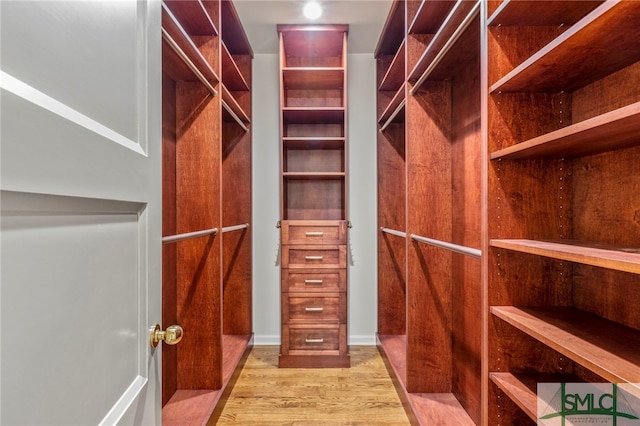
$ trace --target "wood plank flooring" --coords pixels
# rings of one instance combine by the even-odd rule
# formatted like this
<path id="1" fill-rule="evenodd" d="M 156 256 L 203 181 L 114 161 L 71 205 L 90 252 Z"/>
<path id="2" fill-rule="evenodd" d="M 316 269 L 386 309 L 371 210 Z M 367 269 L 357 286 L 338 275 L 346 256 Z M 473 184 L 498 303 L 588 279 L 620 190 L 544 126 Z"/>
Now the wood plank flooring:
<path id="1" fill-rule="evenodd" d="M 277 368 L 279 346 L 254 346 L 240 375 L 220 414 L 214 413 L 209 425 L 363 425 L 409 425 L 407 417 L 382 359 L 375 346 L 350 346 L 352 368 L 346 369 L 281 369 Z"/>

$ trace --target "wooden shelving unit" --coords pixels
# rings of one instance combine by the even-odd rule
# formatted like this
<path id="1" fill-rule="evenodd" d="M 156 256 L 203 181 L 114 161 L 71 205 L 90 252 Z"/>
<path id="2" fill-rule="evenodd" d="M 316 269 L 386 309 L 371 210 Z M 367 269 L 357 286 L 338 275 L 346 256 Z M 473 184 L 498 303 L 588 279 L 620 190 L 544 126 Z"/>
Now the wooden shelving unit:
<path id="1" fill-rule="evenodd" d="M 480 122 L 481 100 L 480 71 L 480 25 L 479 3 L 466 1 L 434 2 L 429 1 L 409 2 L 395 1 L 391 7 L 390 14 L 378 45 L 378 157 L 378 225 L 382 228 L 379 236 L 378 338 L 380 348 L 397 380 L 399 392 L 404 399 L 411 419 L 418 424 L 481 424 L 481 346 L 482 324 L 481 261 L 477 254 L 482 246 L 481 233 L 482 143 Z M 390 78 L 401 68 L 403 79 Z"/>
<path id="2" fill-rule="evenodd" d="M 346 136 L 347 108 L 346 88 L 347 76 L 346 56 L 348 26 L 344 25 L 305 26 L 301 25 L 278 25 L 280 40 L 281 110 L 281 261 L 282 283 L 281 293 L 282 339 L 279 366 L 308 368 L 323 367 L 346 367 L 350 365 L 347 338 L 347 180 L 347 140 Z"/>
<path id="3" fill-rule="evenodd" d="M 232 3 L 228 1 L 165 1 L 162 7 L 163 67 L 163 235 L 169 237 L 163 247 L 163 324 L 181 324 L 186 333 L 179 345 L 163 347 L 163 424 L 206 424 L 229 391 L 252 343 L 251 298 L 251 139 L 250 133 L 251 101 L 250 89 L 252 52 Z M 204 230 L 207 234 L 192 238 L 171 238 Z"/>
<path id="4" fill-rule="evenodd" d="M 633 302 L 640 271 L 639 243 L 640 229 L 635 218 L 640 204 L 640 180 L 635 165 L 639 162 L 638 119 L 640 56 L 635 29 L 640 19 L 640 3 L 627 1 L 552 2 L 506 1 L 491 3 L 487 19 L 487 153 L 489 157 L 488 183 L 487 294 L 487 424 L 535 424 L 535 383 L 550 375 L 555 382 L 567 381 L 639 383 L 640 361 L 634 348 L 640 341 L 640 315 Z"/>

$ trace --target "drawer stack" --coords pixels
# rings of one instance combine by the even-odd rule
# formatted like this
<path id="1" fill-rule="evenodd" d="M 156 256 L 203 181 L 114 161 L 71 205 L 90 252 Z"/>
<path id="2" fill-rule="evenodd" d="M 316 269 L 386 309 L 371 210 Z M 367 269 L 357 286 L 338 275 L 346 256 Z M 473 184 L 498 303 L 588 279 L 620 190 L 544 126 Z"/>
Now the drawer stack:
<path id="1" fill-rule="evenodd" d="M 346 367 L 350 366 L 347 343 L 347 256 L 346 237 L 347 225 L 346 221 L 306 221 L 283 221 L 281 225 L 282 254 L 281 285 L 282 340 L 281 344 L 280 367 L 297 367 L 301 368 L 322 367 Z"/>

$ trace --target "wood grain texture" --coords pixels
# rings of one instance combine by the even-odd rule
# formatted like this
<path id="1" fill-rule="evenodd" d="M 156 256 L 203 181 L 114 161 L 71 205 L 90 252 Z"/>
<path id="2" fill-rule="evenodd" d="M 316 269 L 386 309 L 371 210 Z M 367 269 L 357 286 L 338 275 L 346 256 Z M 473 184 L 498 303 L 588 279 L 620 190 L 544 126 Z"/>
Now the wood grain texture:
<path id="1" fill-rule="evenodd" d="M 278 369 L 278 347 L 260 346 L 253 349 L 215 425 L 274 425 L 297 424 L 331 425 L 342 424 L 383 425 L 408 425 L 409 423 L 383 362 L 374 347 L 351 347 L 352 367 L 348 369 Z"/>

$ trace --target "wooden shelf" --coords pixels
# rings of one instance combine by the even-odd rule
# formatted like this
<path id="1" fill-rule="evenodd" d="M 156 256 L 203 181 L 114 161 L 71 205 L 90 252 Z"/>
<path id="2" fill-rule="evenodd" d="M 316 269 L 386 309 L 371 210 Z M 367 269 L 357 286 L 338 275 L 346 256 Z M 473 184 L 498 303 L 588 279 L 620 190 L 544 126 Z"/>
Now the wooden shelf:
<path id="1" fill-rule="evenodd" d="M 398 90 L 403 84 L 405 80 L 405 62 L 406 44 L 403 42 L 394 57 L 378 89 L 381 91 L 391 91 Z"/>
<path id="2" fill-rule="evenodd" d="M 385 109 L 382 114 L 378 120 L 378 123 L 382 124 L 386 122 L 401 105 L 405 100 L 405 85 L 403 84 L 396 93 Z"/>
<path id="3" fill-rule="evenodd" d="M 479 14 L 479 3 L 472 1 L 458 1 L 440 29 L 435 35 L 410 73 L 408 80 L 416 83 L 416 88 L 427 78 L 435 80 L 440 80 L 448 78 L 455 73 L 454 69 L 463 66 L 477 53 L 480 34 L 479 25 L 470 25 Z"/>
<path id="4" fill-rule="evenodd" d="M 230 115 L 233 120 L 241 122 L 246 124 L 250 123 L 250 119 L 244 110 L 242 109 L 226 86 L 223 83 L 222 88 L 222 103 L 227 106 L 224 109 L 226 113 Z M 235 119 L 232 114 L 235 114 L 238 120 Z"/>
<path id="5" fill-rule="evenodd" d="M 455 5 L 465 0 L 436 1 L 424 0 L 421 3 L 412 23 L 409 27 L 409 34 L 435 34 L 441 26 Z"/>
<path id="6" fill-rule="evenodd" d="M 288 149 L 344 149 L 345 139 L 344 137 L 327 138 L 317 137 L 285 137 L 283 140 L 283 148 Z"/>
<path id="7" fill-rule="evenodd" d="M 163 4 L 169 9 L 177 21 L 182 23 L 184 30 L 191 36 L 218 36 L 218 31 L 215 25 L 201 0 L 197 0 L 186 2 L 182 0 L 163 0 Z"/>
<path id="8" fill-rule="evenodd" d="M 487 24 L 490 26 L 520 26 L 524 27 L 533 26 L 557 26 L 561 25 L 570 26 L 577 22 L 599 5 L 603 3 L 603 0 L 592 1 L 588 0 L 577 1 L 573 0 L 530 1 L 514 0 L 504 0 L 498 8 L 489 18 Z"/>
<path id="9" fill-rule="evenodd" d="M 631 64 L 640 60 L 640 43 L 627 43 L 628 37 L 635 37 L 640 19 L 640 2 L 632 1 L 613 1 L 604 3 L 535 54 L 514 69 L 490 87 L 490 93 L 523 91 L 530 92 L 538 92 L 561 91 L 570 92 L 602 78 Z"/>
<path id="10" fill-rule="evenodd" d="M 232 1 L 228 0 L 220 1 L 221 9 L 221 16 L 222 26 L 221 24 L 222 39 L 224 43 L 233 55 L 249 55 L 253 58 L 253 52 L 247 36 L 241 22 L 234 5 Z"/>
<path id="11" fill-rule="evenodd" d="M 532 337 L 602 377 L 604 379 L 613 383 L 640 383 L 640 331 L 632 329 L 575 308 L 557 307 L 532 308 L 508 306 L 493 306 L 489 309 L 493 315 Z"/>
<path id="12" fill-rule="evenodd" d="M 342 57 L 344 48 L 344 33 L 348 31 L 348 25 L 278 25 L 278 31 L 287 30 L 282 32 L 283 36 L 283 47 L 287 58 L 294 57 L 313 57 L 319 59 L 324 57 L 329 58 Z M 285 64 L 285 68 L 291 66 L 291 64 Z M 328 65 L 321 65 L 322 68 Z"/>
<path id="13" fill-rule="evenodd" d="M 347 175 L 343 172 L 287 172 L 283 172 L 283 178 L 287 180 L 337 180 L 344 179 Z"/>
<path id="14" fill-rule="evenodd" d="M 224 42 L 221 45 L 222 67 L 222 80 L 227 89 L 233 91 L 249 91 L 249 86 L 228 49 L 227 48 Z"/>
<path id="15" fill-rule="evenodd" d="M 202 74 L 203 78 L 214 84 L 219 82 L 219 78 L 211 66 L 165 4 L 163 2 L 162 11 L 162 28 L 175 44 L 175 46 L 167 46 L 167 49 L 163 49 L 163 60 L 167 61 L 163 69 L 177 81 L 199 81 L 197 74 L 190 68 L 185 59 L 191 62 L 198 72 Z M 175 53 L 176 47 L 182 54 Z"/>
<path id="16" fill-rule="evenodd" d="M 514 374 L 506 372 L 493 372 L 488 375 L 492 382 L 499 388 L 534 421 L 537 421 L 537 383 L 560 383 L 558 382 L 572 383 L 581 382 L 580 379 L 572 375 L 546 374 L 527 375 L 523 374 Z"/>
<path id="17" fill-rule="evenodd" d="M 405 37 L 405 0 L 394 0 L 392 4 L 377 45 L 374 52 L 374 56 L 377 58 L 382 55 L 393 55 L 397 52 Z"/>
<path id="18" fill-rule="evenodd" d="M 380 131 L 385 131 L 391 123 L 405 123 L 405 113 L 406 101 L 403 96 L 400 103 L 396 108 L 382 124 L 381 123 Z"/>
<path id="19" fill-rule="evenodd" d="M 343 89 L 345 82 L 344 68 L 340 67 L 290 67 L 288 68 L 283 68 L 283 82 L 286 89 L 301 89 L 310 90 L 333 89 Z"/>
<path id="20" fill-rule="evenodd" d="M 547 241 L 516 239 L 512 240 L 494 239 L 490 241 L 490 246 L 525 253 L 562 260 L 631 273 L 640 274 L 640 248 L 624 248 L 607 246 L 573 240 Z"/>
<path id="21" fill-rule="evenodd" d="M 304 107 L 284 107 L 282 109 L 284 121 L 288 124 L 339 124 L 344 122 L 345 114 L 345 108 L 341 107 L 328 107 L 324 108 Z"/>
<path id="22" fill-rule="evenodd" d="M 545 157 L 554 158 L 573 157 L 604 152 L 640 144 L 640 138 L 636 135 L 640 134 L 640 101 L 627 106 L 541 136 L 495 152 L 491 153 L 491 159 L 519 159 Z"/>

